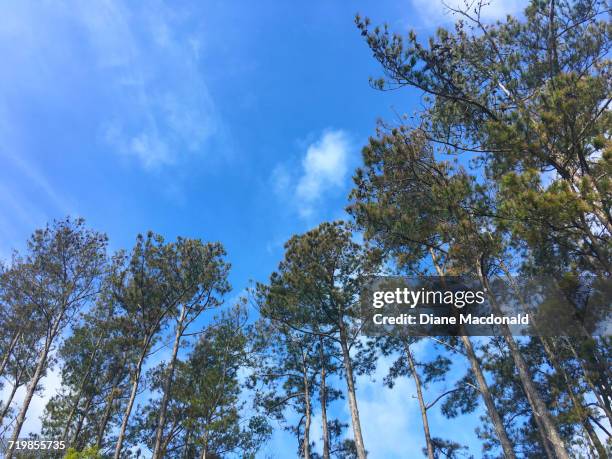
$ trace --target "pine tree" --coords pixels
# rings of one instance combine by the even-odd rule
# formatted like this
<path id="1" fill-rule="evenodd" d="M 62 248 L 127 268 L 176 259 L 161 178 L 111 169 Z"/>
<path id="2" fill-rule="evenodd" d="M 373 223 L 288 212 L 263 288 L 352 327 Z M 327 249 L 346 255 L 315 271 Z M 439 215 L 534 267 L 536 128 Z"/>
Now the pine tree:
<path id="1" fill-rule="evenodd" d="M 259 415 L 250 413 L 242 396 L 246 386 L 240 375 L 240 370 L 247 364 L 248 354 L 249 331 L 245 324 L 247 318 L 244 310 L 240 305 L 226 312 L 205 327 L 187 360 L 176 360 L 175 376 L 166 400 L 168 421 L 164 426 L 160 444 L 162 457 L 177 458 L 219 458 L 234 454 L 252 458 L 270 432 L 266 421 Z M 135 425 L 136 439 L 152 448 L 158 443 L 154 434 L 157 430 L 158 416 L 161 400 L 151 400 L 142 410 Z M 152 390 L 164 388 L 170 364 L 164 363 L 153 369 L 149 378 Z"/>
<path id="2" fill-rule="evenodd" d="M 175 311 L 182 297 L 183 291 L 174 291 L 170 271 L 175 258 L 171 245 L 165 244 L 162 237 L 149 232 L 146 237 L 139 235 L 130 254 L 120 252 L 114 256 L 110 275 L 108 280 L 110 293 L 118 311 L 117 326 L 125 340 L 123 344 L 136 351 L 137 355 L 134 361 L 129 362 L 130 368 L 131 387 L 129 396 L 123 415 L 115 448 L 114 459 L 120 459 L 127 429 L 140 384 L 143 366 L 153 346 L 158 340 L 162 331 Z"/>
<path id="3" fill-rule="evenodd" d="M 119 393 L 124 393 L 129 374 L 127 367 L 128 361 L 134 358 L 128 349 L 123 348 L 119 334 L 115 327 L 117 319 L 113 304 L 108 299 L 104 284 L 95 308 L 84 315 L 79 325 L 73 329 L 73 333 L 63 342 L 58 354 L 62 363 L 62 391 L 49 400 L 42 421 L 42 432 L 46 438 L 61 438 L 69 445 L 80 451 L 85 445 L 94 445 L 100 451 L 105 444 L 103 440 L 110 418 L 117 409 L 112 406 Z"/>
<path id="4" fill-rule="evenodd" d="M 172 245 L 174 260 L 169 264 L 167 278 L 172 284 L 171 288 L 176 292 L 180 292 L 175 317 L 175 334 L 172 352 L 165 375 L 162 390 L 162 399 L 160 403 L 155 445 L 153 449 L 153 458 L 160 458 L 162 454 L 162 437 L 166 420 L 166 410 L 171 386 L 173 382 L 174 369 L 183 336 L 189 326 L 205 311 L 219 306 L 222 302 L 223 295 L 228 292 L 230 288 L 227 279 L 229 265 L 224 261 L 225 251 L 220 244 L 205 244 L 198 240 L 192 240 L 179 238 L 176 243 Z"/>
<path id="5" fill-rule="evenodd" d="M 359 296 L 373 259 L 365 249 L 352 241 L 352 234 L 345 222 L 325 223 L 301 236 L 295 236 L 286 243 L 284 260 L 280 263 L 278 271 L 272 274 L 262 314 L 312 338 L 321 337 L 339 348 L 343 367 L 357 455 L 361 459 L 367 457 L 363 441 L 356 394 L 355 379 L 356 362 L 351 353 L 358 345 L 358 334 Z"/>
<path id="6" fill-rule="evenodd" d="M 315 343 L 313 335 L 295 329 L 283 321 L 263 317 L 256 323 L 254 336 L 255 340 L 254 350 L 256 357 L 251 378 L 251 386 L 256 394 L 256 405 L 265 412 L 268 417 L 282 423 L 286 421 L 287 407 L 299 414 L 299 423 L 287 427 L 298 439 L 298 454 L 305 459 L 311 459 L 313 446 L 310 436 L 311 424 L 314 411 L 313 405 L 315 381 L 318 370 L 317 360 L 314 353 Z M 258 285 L 257 300 L 260 310 L 270 311 L 265 286 Z"/>
<path id="7" fill-rule="evenodd" d="M 429 258 L 435 273 L 443 278 L 450 272 L 467 273 L 461 271 L 462 266 L 457 267 L 457 259 L 462 257 L 461 248 L 472 245 L 462 237 L 466 234 L 465 222 L 462 218 L 456 219 L 455 205 L 472 189 L 469 177 L 462 173 L 450 176 L 451 164 L 437 162 L 426 138 L 421 133 L 402 127 L 386 134 L 381 129 L 379 138 L 372 138 L 369 145 L 363 149 L 364 167 L 357 170 L 354 178 L 356 186 L 351 194 L 352 202 L 348 210 L 354 217 L 358 226 L 364 230 L 366 239 L 371 240 L 380 247 L 382 252 L 393 258 L 399 269 L 419 273 L 418 267 Z M 501 443 L 505 456 L 511 458 L 515 457 L 512 445 L 492 397 L 479 361 L 469 337 L 463 335 L 461 339 L 474 376 Z M 465 205 L 469 207 L 473 204 L 468 198 Z"/>
<path id="8" fill-rule="evenodd" d="M 36 350 L 38 354 L 36 366 L 27 386 L 24 401 L 15 422 L 15 427 L 11 438 L 14 442 L 19 436 L 33 396 L 48 368 L 54 345 L 61 334 L 70 324 L 74 317 L 94 299 L 99 289 L 99 279 L 105 267 L 106 261 L 106 236 L 86 229 L 82 219 L 55 221 L 44 229 L 35 231 L 28 243 L 27 252 L 15 273 L 12 300 L 15 308 L 31 308 L 32 314 L 29 319 L 42 325 L 43 330 L 38 339 Z"/>

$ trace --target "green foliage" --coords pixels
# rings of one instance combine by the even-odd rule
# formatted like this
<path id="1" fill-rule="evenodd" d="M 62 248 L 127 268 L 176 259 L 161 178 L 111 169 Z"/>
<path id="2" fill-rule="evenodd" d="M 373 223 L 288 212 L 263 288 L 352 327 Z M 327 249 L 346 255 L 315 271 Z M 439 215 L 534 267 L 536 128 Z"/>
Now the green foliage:
<path id="1" fill-rule="evenodd" d="M 251 457 L 270 434 L 270 428 L 265 419 L 257 415 L 247 415 L 248 410 L 243 395 L 244 387 L 238 372 L 247 364 L 249 332 L 245 326 L 246 316 L 243 307 L 237 307 L 222 314 L 205 329 L 186 360 L 178 361 L 169 396 L 168 413 L 168 422 L 165 426 L 163 436 L 164 457 L 200 456 L 205 449 L 207 456 L 222 457 L 229 455 L 238 455 L 242 457 Z M 160 400 L 151 399 L 138 415 L 133 431 L 135 441 L 153 448 Z M 168 366 L 161 364 L 150 371 L 147 378 L 153 391 L 161 390 Z"/>
<path id="2" fill-rule="evenodd" d="M 73 448 L 69 448 L 66 453 L 63 459 L 102 459 L 103 456 L 101 455 L 99 450 L 95 447 L 88 447 L 79 452 Z"/>
<path id="3" fill-rule="evenodd" d="M 134 247 L 108 258 L 106 235 L 87 229 L 82 218 L 55 221 L 33 234 L 24 250 L 0 268 L 0 372 L 5 398 L 0 405 L 0 426 L 18 435 L 29 411 L 29 398 L 42 389 L 45 374 L 59 367 L 62 388 L 48 401 L 42 420 L 41 436 L 66 440 L 66 459 L 105 458 L 119 444 L 118 457 L 139 456 L 154 448 L 157 432 L 161 433 L 161 457 L 253 457 L 270 436 L 274 420 L 298 438 L 297 454 L 314 459 L 321 439 L 333 458 L 365 457 L 357 405 L 356 374 L 372 373 L 381 362 L 392 362 L 383 383 L 395 391 L 398 378 L 418 377 L 429 404 L 418 398 L 425 417 L 435 409 L 454 422 L 479 410 L 484 387 L 492 396 L 476 433 L 482 442 L 482 458 L 500 457 L 499 423 L 507 433 L 518 458 L 553 457 L 550 433 L 556 431 L 573 458 L 606 457 L 610 451 L 612 341 L 607 337 L 483 338 L 474 346 L 477 354 L 467 358 L 486 373 L 485 385 L 478 382 L 475 369 L 456 357 L 467 353 L 471 342 L 443 336 L 410 366 L 405 351 L 419 340 L 360 338 L 359 296 L 368 275 L 384 272 L 419 274 L 478 274 L 482 280 L 494 275 L 547 275 L 555 279 L 554 294 L 562 295 L 580 317 L 589 306 L 598 319 L 608 311 L 612 250 L 612 177 L 610 38 L 609 6 L 605 0 L 532 0 L 523 17 L 488 23 L 482 19 L 483 1 L 456 13 L 456 25 L 424 40 L 411 30 L 405 37 L 357 17 L 356 24 L 384 74 L 370 82 L 376 89 L 413 88 L 423 95 L 423 111 L 395 126 L 382 123 L 363 150 L 363 164 L 355 173 L 348 211 L 367 242 L 358 244 L 351 223 L 329 222 L 287 240 L 283 259 L 266 283 L 259 283 L 251 294 L 260 314 L 254 322 L 242 305 L 221 311 L 214 320 L 199 321 L 206 311 L 221 307 L 229 290 L 229 265 L 223 245 L 184 238 L 171 242 L 151 232 L 137 237 Z M 470 454 L 462 444 L 437 437 L 430 438 L 434 458 L 468 458 Z M 347 398 L 355 440 L 345 438 L 348 424 L 329 413 Z M 153 365 L 152 357 L 170 340 L 177 345 L 172 359 Z M 311 438 L 312 424 L 326 411 L 328 438 Z M 543 289 L 543 309 L 554 317 L 559 311 L 556 297 Z M 15 391 L 25 386 L 27 397 L 20 408 L 14 401 Z M 541 414 L 549 412 L 552 426 L 542 428 Z M 543 402 L 543 411 L 533 408 L 536 395 Z M 589 333 L 598 323 L 586 323 Z"/>

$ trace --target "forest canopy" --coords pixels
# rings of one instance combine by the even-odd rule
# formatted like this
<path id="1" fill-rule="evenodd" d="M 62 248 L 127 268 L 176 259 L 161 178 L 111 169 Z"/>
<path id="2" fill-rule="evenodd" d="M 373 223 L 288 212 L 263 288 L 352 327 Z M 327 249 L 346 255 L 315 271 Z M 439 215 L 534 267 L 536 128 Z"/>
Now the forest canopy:
<path id="1" fill-rule="evenodd" d="M 359 377 L 384 374 L 376 383 L 396 391 L 400 381 L 409 379 L 416 413 L 406 433 L 420 436 L 425 448 L 415 448 L 410 457 L 445 458 L 608 458 L 612 453 L 612 342 L 609 335 L 515 337 L 506 326 L 496 337 L 443 336 L 437 337 L 365 336 L 358 307 L 368 276 L 473 276 L 484 293 L 496 278 L 547 276 L 579 314 L 585 278 L 610 279 L 612 262 L 612 189 L 610 4 L 597 0 L 531 0 L 523 15 L 489 23 L 482 18 L 486 2 L 476 1 L 454 10 L 455 25 L 423 38 L 413 31 L 403 34 L 358 15 L 354 24 L 381 71 L 369 81 L 375 90 L 412 91 L 423 98 L 418 112 L 379 122 L 362 151 L 362 161 L 354 172 L 345 220 L 326 222 L 286 240 L 282 260 L 266 280 L 254 281 L 246 292 L 235 292 L 230 285 L 231 259 L 222 242 L 183 237 L 168 239 L 151 231 L 137 235 L 131 248 L 110 250 L 108 237 L 77 217 L 58 218 L 32 234 L 25 247 L 3 262 L 0 272 L 0 435 L 6 457 L 33 457 L 19 445 L 54 440 L 64 447 L 44 450 L 47 458 L 258 458 L 276 430 L 284 430 L 295 439 L 295 455 L 307 459 L 378 457 L 364 439 L 369 419 L 361 415 Z M 432 426 L 432 415 L 455 423 L 462 415 L 476 418 L 479 452 Z M 33 411 L 32 402 L 52 373 L 60 375 L 61 387 L 45 404 L 40 431 L 24 436 L 24 424 Z"/>

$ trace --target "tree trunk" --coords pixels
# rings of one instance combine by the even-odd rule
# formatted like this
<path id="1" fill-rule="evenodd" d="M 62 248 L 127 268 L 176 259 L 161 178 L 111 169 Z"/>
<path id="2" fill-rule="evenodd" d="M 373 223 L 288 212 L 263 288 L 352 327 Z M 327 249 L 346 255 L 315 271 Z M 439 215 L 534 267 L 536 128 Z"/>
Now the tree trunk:
<path id="1" fill-rule="evenodd" d="M 0 363 L 0 376 L 2 376 L 7 365 L 13 350 L 21 334 L 19 331 L 14 334 L 13 338 L 12 338 L 8 348 Z"/>
<path id="2" fill-rule="evenodd" d="M 588 415 L 581 400 L 579 400 L 573 390 L 573 385 L 571 379 L 557 357 L 555 345 L 551 338 L 540 336 L 540 340 L 548 360 L 551 364 L 557 373 L 561 375 L 568 390 L 568 393 L 574 407 L 578 412 L 585 430 L 591 439 L 592 443 L 597 450 L 599 455 L 602 455 L 603 447 L 597 435 L 593 435 L 593 428 L 588 419 Z M 508 281 L 512 285 L 516 298 L 520 299 L 522 307 L 525 312 L 529 313 L 529 309 L 518 287 L 514 281 L 507 267 L 502 261 L 500 266 Z M 531 324 L 536 331 L 539 331 L 538 323 L 535 316 L 530 316 Z M 582 360 L 574 353 L 575 358 L 581 363 L 581 367 L 586 374 Z M 595 394 L 597 400 L 602 405 L 600 398 L 592 386 L 591 388 Z M 607 411 L 608 418 L 612 423 L 612 415 Z M 586 427 L 585 423 L 589 424 Z"/>
<path id="3" fill-rule="evenodd" d="M 62 434 L 62 440 L 66 441 L 68 436 L 68 432 L 73 418 L 79 405 L 84 388 L 90 374 L 94 359 L 96 358 L 102 338 L 100 337 L 96 342 L 94 347 L 94 351 L 91 355 L 90 360 L 86 369 L 85 373 L 80 382 L 75 401 L 71 409 Z"/>
<path id="4" fill-rule="evenodd" d="M 133 406 L 136 397 L 143 364 L 144 362 L 150 340 L 150 336 L 146 338 L 141 354 L 139 358 L 134 376 L 130 395 L 123 418 L 114 453 L 114 459 L 120 459 L 121 455 L 121 451 L 127 427 Z"/>
<path id="5" fill-rule="evenodd" d="M 175 369 L 178 352 L 183 331 L 183 324 L 186 314 L 186 307 L 183 305 L 179 319 L 177 323 L 176 331 L 172 354 L 168 368 L 168 373 L 164 382 L 163 389 L 163 393 L 158 420 L 158 425 L 156 431 L 156 436 L 152 459 L 160 459 L 162 456 L 162 442 L 163 430 L 165 426 L 167 406 L 169 400 L 171 385 Z"/>
<path id="6" fill-rule="evenodd" d="M 487 411 L 495 430 L 505 456 L 508 459 L 516 459 L 512 443 L 511 443 L 501 417 L 496 407 L 485 378 L 479 361 L 473 348 L 473 346 L 468 336 L 463 332 L 464 327 L 460 324 L 462 334 L 461 339 L 463 344 L 481 395 L 485 404 Z M 445 272 L 439 265 L 433 249 L 430 249 L 430 254 L 435 268 L 444 285 Z"/>
<path id="7" fill-rule="evenodd" d="M 305 405 L 305 422 L 303 444 L 303 451 L 304 459 L 310 459 L 310 438 L 311 416 L 311 408 L 310 391 L 308 379 L 308 374 L 306 365 L 304 352 L 302 350 L 302 359 L 303 377 Z"/>
<path id="8" fill-rule="evenodd" d="M 77 396 L 75 403 L 72 406 L 67 419 L 62 434 L 62 440 L 66 441 L 66 440 L 68 436 L 68 432 L 74 416 L 76 412 L 78 405 L 80 401 L 80 393 L 78 393 Z"/>
<path id="9" fill-rule="evenodd" d="M 473 348 L 473 346 L 468 336 L 461 336 L 462 342 L 465 348 L 468 359 L 472 368 L 472 371 L 475 377 L 482 397 L 488 412 L 490 418 L 493 424 L 504 454 L 507 459 L 517 459 L 513 447 L 508 435 L 502 419 L 496 407 L 478 359 Z"/>
<path id="10" fill-rule="evenodd" d="M 46 368 L 48 356 L 53 342 L 58 332 L 63 316 L 63 311 L 56 319 L 52 326 L 38 360 L 34 374 L 27 386 L 26 395 L 23 402 L 22 407 L 16 419 L 16 425 L 11 438 L 13 446 L 18 439 L 26 417 L 31 401 L 45 369 Z M 9 448 L 9 458 L 13 449 Z"/>
<path id="11" fill-rule="evenodd" d="M 423 398 L 421 384 L 410 348 L 409 344 L 406 341 L 405 346 L 407 358 L 412 375 L 414 379 L 417 393 L 417 396 L 421 412 L 422 419 L 426 443 L 428 459 L 434 459 L 434 451 L 431 439 L 427 413 L 427 408 Z"/>
<path id="12" fill-rule="evenodd" d="M 358 459 L 366 459 L 366 453 L 362 435 L 359 415 L 354 382 L 352 363 L 347 342 L 346 331 L 342 325 L 340 328 L 340 343 L 342 348 L 344 369 L 345 369 L 345 376 L 347 387 L 349 406 L 354 434 L 354 438 Z"/>
<path id="13" fill-rule="evenodd" d="M 519 374 L 519 378 L 533 412 L 536 422 L 542 426 L 544 435 L 550 443 L 555 454 L 558 459 L 570 459 L 565 447 L 563 441 L 551 416 L 545 403 L 540 396 L 535 386 L 527 364 L 521 355 L 520 350 L 507 325 L 501 325 L 501 330 Z M 478 260 L 477 264 L 479 277 L 483 287 L 487 293 L 493 310 L 498 315 L 503 315 L 501 310 L 490 290 L 488 279 L 484 272 L 482 264 Z"/>
<path id="14" fill-rule="evenodd" d="M 79 417 L 77 424 L 70 443 L 71 446 L 75 447 L 76 450 L 80 449 L 79 445 L 77 445 L 78 438 L 80 434 L 85 420 L 90 408 L 91 408 L 91 404 L 93 400 L 93 395 L 87 401 L 83 409 L 83 413 Z"/>
<path id="15" fill-rule="evenodd" d="M 557 374 L 561 375 L 567 389 L 571 402 L 579 417 L 585 431 L 599 456 L 605 458 L 607 454 L 604 448 L 588 418 L 588 414 L 583 404 L 574 391 L 573 384 L 565 369 L 557 357 L 554 341 L 550 338 L 543 336 L 539 337 L 545 353 L 549 362 Z M 525 312 L 529 312 L 521 293 L 512 278 L 509 271 L 502 261 L 500 265 L 507 279 L 512 285 L 515 295 L 520 301 Z M 530 317 L 532 325 L 537 333 L 539 330 L 538 323 L 536 317 Z"/>
<path id="16" fill-rule="evenodd" d="M 115 398 L 115 394 L 116 386 L 113 386 L 109 395 L 109 399 L 101 422 L 98 431 L 96 443 L 96 448 L 101 449 L 105 431 L 109 421 L 112 411 L 112 406 Z"/>
<path id="17" fill-rule="evenodd" d="M 319 337 L 321 368 L 320 377 L 321 375 L 320 392 L 321 413 L 322 421 L 323 449 L 323 459 L 330 459 L 330 441 L 327 416 L 327 398 L 326 375 L 326 369 L 323 346 L 323 340 L 321 336 Z"/>
<path id="18" fill-rule="evenodd" d="M 15 443 L 19 437 L 23 424 L 25 421 L 27 412 L 30 404 L 39 382 L 42 377 L 43 372 L 46 365 L 49 350 L 46 344 L 39 357 L 34 374 L 27 386 L 26 394 L 20 411 L 16 419 L 16 424 L 11 439 Z M 8 451 L 12 452 L 12 448 Z"/>
<path id="19" fill-rule="evenodd" d="M 186 459 L 189 451 L 189 444 L 191 440 L 191 436 L 192 434 L 191 430 L 187 430 L 185 437 L 185 440 L 184 447 L 181 454 L 181 459 Z"/>
<path id="20" fill-rule="evenodd" d="M 577 351 L 569 339 L 565 336 L 565 340 L 570 350 L 580 365 L 583 372 L 585 381 L 597 399 L 599 407 L 603 410 L 612 426 L 612 409 L 609 402 L 609 398 L 607 397 L 605 389 L 597 387 L 590 375 L 590 370 L 585 365 L 584 359 L 580 357 Z"/>
<path id="21" fill-rule="evenodd" d="M 561 375 L 567 388 L 568 394 L 584 428 L 587 433 L 592 444 L 601 458 L 605 458 L 607 454 L 604 447 L 596 433 L 588 418 L 588 414 L 582 402 L 575 393 L 571 379 L 557 358 L 554 348 L 554 343 L 549 341 L 549 339 L 545 337 L 541 337 L 541 340 L 549 361 L 557 373 Z"/>
<path id="22" fill-rule="evenodd" d="M 597 452 L 600 459 L 604 459 L 608 457 L 605 447 L 603 445 L 589 419 L 587 418 L 582 420 L 582 424 L 593 446 Z"/>
<path id="23" fill-rule="evenodd" d="M 17 382 L 14 383 L 12 387 L 11 392 L 0 414 L 0 426 L 2 426 L 4 418 L 7 414 L 10 408 L 13 399 L 18 387 Z"/>

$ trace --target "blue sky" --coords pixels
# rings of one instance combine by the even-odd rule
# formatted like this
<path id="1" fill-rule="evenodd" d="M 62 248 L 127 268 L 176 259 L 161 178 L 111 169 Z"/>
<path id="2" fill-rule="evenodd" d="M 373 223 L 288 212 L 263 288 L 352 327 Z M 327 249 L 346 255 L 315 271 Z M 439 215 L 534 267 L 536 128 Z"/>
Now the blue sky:
<path id="1" fill-rule="evenodd" d="M 12 249 L 23 247 L 26 236 L 49 220 L 70 214 L 84 216 L 91 227 L 108 233 L 113 249 L 130 247 L 136 234 L 151 229 L 171 239 L 179 235 L 223 242 L 233 266 L 231 280 L 236 294 L 246 287 L 250 279 L 264 280 L 281 259 L 283 241 L 326 220 L 343 217 L 353 169 L 360 163 L 360 148 L 374 131 L 376 119 L 414 112 L 419 106 L 419 94 L 408 90 L 384 93 L 369 88 L 368 77 L 379 75 L 378 67 L 352 21 L 356 12 L 371 17 L 374 23 L 388 22 L 398 32 L 413 28 L 424 36 L 451 19 L 436 0 L 389 0 L 349 2 L 339 0 L 234 2 L 220 1 L 31 1 L 4 1 L 0 18 L 0 51 L 3 61 L 0 77 L 0 258 L 7 259 Z M 392 393 L 367 379 L 359 380 L 366 445 L 374 457 L 404 457 L 422 446 L 421 432 L 411 383 L 406 381 Z M 487 14 L 490 19 L 518 11 L 523 1 L 495 1 Z M 293 456 L 296 443 L 278 434 L 268 449 L 281 457 Z M 434 417 L 433 424 L 447 435 L 455 423 Z M 465 419 L 458 431 L 473 438 L 474 421 Z"/>

